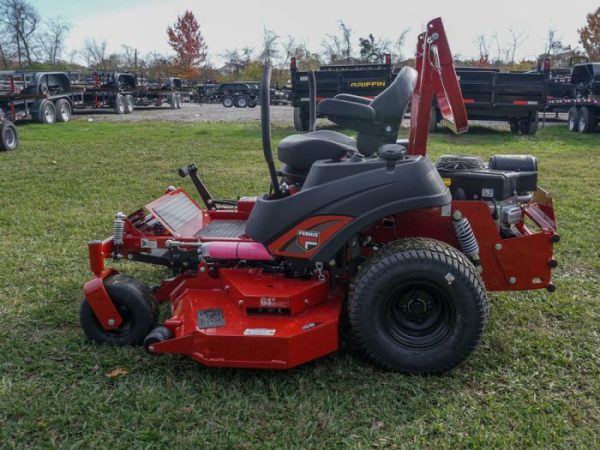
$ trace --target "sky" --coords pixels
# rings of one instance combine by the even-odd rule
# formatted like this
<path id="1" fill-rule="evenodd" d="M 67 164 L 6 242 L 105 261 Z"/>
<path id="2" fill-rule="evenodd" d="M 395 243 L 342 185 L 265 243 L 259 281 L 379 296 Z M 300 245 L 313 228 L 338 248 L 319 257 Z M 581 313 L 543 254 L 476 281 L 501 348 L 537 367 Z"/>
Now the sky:
<path id="1" fill-rule="evenodd" d="M 290 35 L 306 43 L 311 51 L 320 52 L 322 41 L 326 34 L 337 32 L 338 21 L 342 20 L 353 29 L 357 49 L 359 36 L 366 36 L 370 33 L 395 41 L 402 30 L 409 28 L 404 54 L 410 53 L 416 42 L 416 37 L 430 19 L 442 16 L 453 53 L 466 57 L 478 56 L 478 45 L 474 42 L 477 35 L 497 33 L 501 43 L 510 42 L 510 30 L 523 31 L 525 39 L 517 53 L 517 59 L 533 59 L 543 51 L 548 29 L 556 29 L 558 38 L 565 44 L 579 45 L 577 29 L 584 25 L 586 14 L 600 6 L 598 0 L 574 0 L 567 2 L 556 0 L 434 0 L 414 2 L 382 0 L 373 1 L 359 0 L 334 1 L 330 0 L 277 0 L 248 1 L 236 0 L 30 0 L 43 18 L 62 16 L 69 20 L 73 27 L 67 40 L 68 50 L 81 48 L 86 37 L 107 41 L 109 52 L 118 51 L 123 44 L 136 48 L 142 55 L 151 52 L 170 53 L 165 30 L 187 9 L 192 10 L 199 22 L 201 31 L 207 43 L 210 61 L 217 66 L 224 62 L 221 56 L 227 48 L 259 47 L 264 27 L 271 29 L 282 37 Z"/>

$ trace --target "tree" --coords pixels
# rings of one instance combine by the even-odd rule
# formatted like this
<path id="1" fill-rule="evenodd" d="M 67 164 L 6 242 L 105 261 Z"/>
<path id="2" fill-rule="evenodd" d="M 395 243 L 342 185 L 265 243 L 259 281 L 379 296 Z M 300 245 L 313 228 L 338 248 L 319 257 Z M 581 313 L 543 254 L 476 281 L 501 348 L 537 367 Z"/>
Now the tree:
<path id="1" fill-rule="evenodd" d="M 347 26 L 341 19 L 338 23 L 340 34 L 338 35 L 327 34 L 326 37 L 322 42 L 322 46 L 324 50 L 324 54 L 330 63 L 351 63 L 353 60 L 353 52 L 351 40 L 353 32 L 351 28 Z"/>
<path id="2" fill-rule="evenodd" d="M 409 34 L 410 28 L 402 30 L 400 34 L 394 43 L 392 49 L 392 55 L 394 60 L 398 65 L 406 59 L 403 51 L 407 35 Z"/>
<path id="3" fill-rule="evenodd" d="M 206 61 L 207 52 L 207 46 L 202 36 L 198 22 L 191 11 L 185 11 L 184 15 L 178 17 L 173 27 L 168 27 L 167 32 L 169 39 L 169 44 L 176 53 L 176 63 L 181 67 L 180 76 L 188 78 L 198 78 L 200 65 Z"/>
<path id="4" fill-rule="evenodd" d="M 103 70 L 107 69 L 106 64 L 106 56 L 107 44 L 106 40 L 99 42 L 92 38 L 85 38 L 84 46 L 81 52 L 87 62 L 87 67 L 94 67 Z"/>
<path id="5" fill-rule="evenodd" d="M 527 37 L 526 33 L 522 30 L 518 30 L 510 29 L 511 38 L 510 49 L 510 61 L 511 66 L 515 64 L 515 56 L 517 51 Z"/>
<path id="6" fill-rule="evenodd" d="M 386 53 L 390 53 L 391 43 L 389 40 L 380 38 L 376 40 L 372 33 L 366 38 L 359 38 L 360 56 L 364 62 L 375 63 L 383 62 Z"/>
<path id="7" fill-rule="evenodd" d="M 600 61 L 600 7 L 595 11 L 588 14 L 586 18 L 587 24 L 583 28 L 579 29 L 580 41 L 591 60 Z"/>
<path id="8" fill-rule="evenodd" d="M 263 38 L 262 49 L 259 58 L 264 64 L 271 64 L 274 59 L 278 57 L 279 53 L 276 45 L 280 37 L 272 30 L 268 29 L 264 26 L 263 33 Z"/>
<path id="9" fill-rule="evenodd" d="M 230 70 L 232 75 L 233 75 L 237 78 L 242 70 L 244 69 L 249 62 L 249 60 L 246 60 L 243 55 L 238 49 L 226 49 L 224 53 L 220 56 L 226 60 L 226 65 Z M 251 54 L 247 54 L 247 56 L 251 56 Z"/>
<path id="10" fill-rule="evenodd" d="M 23 67 L 23 60 L 26 60 L 30 66 L 32 62 L 33 39 L 39 20 L 39 16 L 34 7 L 25 0 L 2 0 L 0 3 L 0 22 L 3 26 L 4 30 L 7 34 L 15 49 L 15 55 L 17 59 L 19 67 Z"/>
<path id="11" fill-rule="evenodd" d="M 56 17 L 45 21 L 45 28 L 38 36 L 36 40 L 43 59 L 53 64 L 57 63 L 60 59 L 64 50 L 64 42 L 71 28 L 71 24 L 63 17 Z"/>
<path id="12" fill-rule="evenodd" d="M 479 60 L 477 64 L 479 66 L 489 66 L 490 62 L 489 58 L 490 54 L 489 52 L 491 39 L 487 36 L 483 34 L 477 35 L 475 41 L 479 48 Z"/>

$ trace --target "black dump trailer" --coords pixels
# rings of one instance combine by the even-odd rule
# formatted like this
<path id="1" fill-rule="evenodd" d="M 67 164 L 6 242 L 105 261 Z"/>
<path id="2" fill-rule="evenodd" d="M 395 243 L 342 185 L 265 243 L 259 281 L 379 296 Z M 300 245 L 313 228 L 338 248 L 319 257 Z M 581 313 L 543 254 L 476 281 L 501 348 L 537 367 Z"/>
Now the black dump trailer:
<path id="1" fill-rule="evenodd" d="M 12 71 L 0 72 L 0 109 L 9 121 L 32 120 L 42 123 L 50 124 L 57 121 L 66 122 L 72 118 L 73 102 L 72 88 L 67 74 L 62 72 Z"/>
<path id="2" fill-rule="evenodd" d="M 135 92 L 134 98 L 136 106 L 154 106 L 159 107 L 166 103 L 172 109 L 181 109 L 182 105 L 182 79 L 175 77 L 170 77 L 154 81 L 150 81 L 140 76 L 137 80 L 137 86 Z"/>
<path id="3" fill-rule="evenodd" d="M 315 73 L 316 83 L 317 103 L 326 98 L 332 98 L 341 93 L 347 93 L 364 97 L 373 98 L 385 89 L 392 82 L 394 75 L 392 68 L 390 55 L 385 55 L 384 63 L 370 64 L 332 65 L 323 65 Z M 294 108 L 294 126 L 297 131 L 307 131 L 309 127 L 309 105 L 308 74 L 297 70 L 297 61 L 293 58 L 290 65 L 291 77 L 291 90 L 292 104 Z"/>
<path id="4" fill-rule="evenodd" d="M 568 112 L 568 126 L 571 131 L 585 133 L 593 132 L 597 127 L 600 120 L 600 63 L 586 63 L 576 65 L 572 68 L 568 82 L 564 82 L 564 89 L 560 96 L 555 96 L 549 97 L 547 101 L 548 107 L 557 112 Z"/>
<path id="5" fill-rule="evenodd" d="M 220 84 L 208 81 L 203 81 L 197 85 L 194 96 L 193 100 L 198 103 L 219 103 L 219 97 L 218 92 Z"/>
<path id="6" fill-rule="evenodd" d="M 260 83 L 256 81 L 239 81 L 237 82 L 222 83 L 218 87 L 215 94 L 217 102 L 221 102 L 224 107 L 229 108 L 234 106 L 237 108 L 255 108 L 259 102 Z"/>
<path id="7" fill-rule="evenodd" d="M 79 108 L 110 109 L 117 114 L 128 114 L 133 112 L 135 106 L 134 95 L 136 94 L 137 86 L 136 76 L 128 72 L 95 72 L 91 73 L 71 72 L 69 75 L 73 91 L 74 107 Z"/>
<path id="8" fill-rule="evenodd" d="M 538 123 L 538 112 L 544 109 L 546 98 L 546 86 L 544 74 L 538 73 L 501 72 L 494 69 L 464 68 L 457 68 L 456 71 L 460 81 L 460 85 L 469 120 L 490 121 L 507 121 L 513 133 L 519 133 L 531 135 L 537 131 Z M 441 119 L 441 115 L 437 107 L 432 110 L 431 131 L 434 131 L 436 126 Z"/>

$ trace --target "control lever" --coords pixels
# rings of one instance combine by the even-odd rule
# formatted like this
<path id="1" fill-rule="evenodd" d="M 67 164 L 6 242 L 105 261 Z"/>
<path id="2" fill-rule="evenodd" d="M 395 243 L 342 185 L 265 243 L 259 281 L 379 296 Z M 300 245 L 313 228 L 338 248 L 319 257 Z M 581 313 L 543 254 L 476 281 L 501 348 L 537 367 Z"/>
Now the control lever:
<path id="1" fill-rule="evenodd" d="M 178 169 L 178 174 L 183 178 L 189 176 L 203 201 L 208 209 L 216 209 L 216 205 L 214 200 L 212 196 L 203 182 L 197 174 L 198 167 L 193 163 L 186 166 L 182 167 Z"/>

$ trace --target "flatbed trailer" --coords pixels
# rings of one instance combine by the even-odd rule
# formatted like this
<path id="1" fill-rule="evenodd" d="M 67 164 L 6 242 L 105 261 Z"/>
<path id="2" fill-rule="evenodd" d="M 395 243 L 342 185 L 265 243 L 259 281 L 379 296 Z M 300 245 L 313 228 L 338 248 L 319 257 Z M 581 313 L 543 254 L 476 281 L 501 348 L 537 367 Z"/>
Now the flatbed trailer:
<path id="1" fill-rule="evenodd" d="M 134 74 L 127 72 L 95 72 L 91 73 L 71 72 L 69 75 L 73 92 L 73 103 L 75 108 L 110 109 L 117 114 L 128 114 L 133 112 L 135 106 L 134 97 L 137 87 L 137 82 Z"/>
<path id="2" fill-rule="evenodd" d="M 574 132 L 589 133 L 595 131 L 600 120 L 600 63 L 576 64 L 572 69 L 569 79 L 563 82 L 565 86 L 569 86 L 569 88 L 564 90 L 563 97 L 558 97 L 552 96 L 547 99 L 548 108 L 557 112 L 568 112 L 568 129 Z"/>
<path id="3" fill-rule="evenodd" d="M 508 121 L 512 132 L 532 135 L 538 130 L 538 112 L 544 110 L 546 98 L 546 84 L 544 75 L 540 73 L 501 72 L 495 69 L 463 68 L 456 68 L 457 73 L 469 120 L 488 121 Z M 436 104 L 432 114 L 430 131 L 434 131 L 442 117 Z"/>
<path id="4" fill-rule="evenodd" d="M 317 103 L 326 98 L 332 98 L 339 94 L 346 93 L 369 98 L 373 98 L 385 89 L 392 82 L 395 77 L 390 55 L 386 55 L 384 63 L 370 64 L 332 65 L 322 65 L 319 70 L 315 71 Z M 291 97 L 291 102 L 294 109 L 294 126 L 297 131 L 307 131 L 309 127 L 309 103 L 308 72 L 298 71 L 296 58 L 292 58 L 290 67 L 292 88 Z"/>
<path id="5" fill-rule="evenodd" d="M 65 72 L 19 71 L 2 71 L 0 75 L 0 108 L 10 121 L 33 120 L 42 123 L 50 124 L 57 121 L 66 122 L 71 119 L 73 107 L 73 94 L 69 79 Z"/>
<path id="6" fill-rule="evenodd" d="M 155 81 L 149 81 L 144 78 L 138 77 L 134 98 L 135 106 L 143 106 L 141 107 L 154 106 L 159 107 L 166 103 L 172 109 L 181 109 L 182 101 L 182 81 L 180 78 L 172 77 Z"/>

